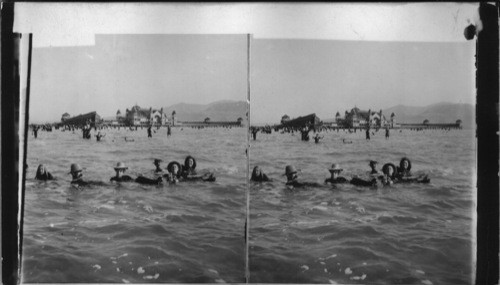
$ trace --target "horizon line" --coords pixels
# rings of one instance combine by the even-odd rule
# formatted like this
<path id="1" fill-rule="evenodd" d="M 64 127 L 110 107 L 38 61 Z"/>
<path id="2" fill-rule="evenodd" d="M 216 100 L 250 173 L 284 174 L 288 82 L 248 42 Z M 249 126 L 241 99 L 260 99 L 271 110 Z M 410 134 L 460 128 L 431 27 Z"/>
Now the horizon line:
<path id="1" fill-rule="evenodd" d="M 423 105 L 408 105 L 400 104 L 389 107 L 382 108 L 381 110 L 388 109 L 396 107 L 427 107 L 435 105 L 444 104 L 456 104 L 461 105 L 459 104 L 475 106 L 475 104 L 457 102 L 443 101 L 440 102 Z M 243 100 L 225 99 L 218 100 L 208 103 L 203 104 L 195 103 L 186 103 L 184 102 L 176 103 L 166 107 L 160 107 L 166 109 L 171 107 L 175 105 L 183 104 L 200 105 L 208 105 L 219 102 L 242 102 L 247 103 L 247 101 Z M 36 124 L 53 123 L 54 121 L 49 122 L 50 121 L 45 120 L 42 122 L 42 120 L 30 120 L 30 124 L 32 123 Z M 109 115 L 101 115 L 97 114 L 102 118 L 116 116 L 116 113 Z M 89 111 L 81 113 L 75 116 L 86 114 L 98 111 L 94 110 L 93 111 Z M 255 122 L 258 124 L 269 124 L 271 123 L 262 121 L 260 122 Z M 362 110 L 365 110 L 358 107 L 355 103 L 352 108 L 356 107 Z M 335 118 L 334 116 L 324 119 L 327 120 Z M 140 105 L 136 103 L 132 107 L 136 105 L 140 107 Z M 151 106 L 148 108 L 157 109 Z M 334 112 L 340 112 L 340 109 Z M 67 110 L 63 113 L 69 113 Z M 251 107 L 251 99 L 249 104 Z M 142 109 L 148 109 L 147 107 Z M 54 122 L 59 122 L 57 120 Z M 251 115 L 251 109 L 250 112 Z M 315 113 L 317 112 L 312 112 Z"/>

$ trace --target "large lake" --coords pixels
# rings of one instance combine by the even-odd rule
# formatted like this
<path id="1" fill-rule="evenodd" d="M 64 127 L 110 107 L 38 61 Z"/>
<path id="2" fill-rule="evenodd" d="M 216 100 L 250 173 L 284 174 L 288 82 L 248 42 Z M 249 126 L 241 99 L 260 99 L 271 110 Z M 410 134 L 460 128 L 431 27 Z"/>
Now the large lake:
<path id="1" fill-rule="evenodd" d="M 184 283 L 245 282 L 245 248 L 246 190 L 250 191 L 249 266 L 250 282 L 274 283 L 465 284 L 472 284 L 473 276 L 476 154 L 473 130 L 392 131 L 390 139 L 386 141 L 383 130 L 374 134 L 369 142 L 365 140 L 364 133 L 327 132 L 319 144 L 300 141 L 299 134 L 259 133 L 256 141 L 250 141 L 250 168 L 259 164 L 274 182 L 247 184 L 246 129 L 207 129 L 173 128 L 173 136 L 167 137 L 165 128 L 158 130 L 148 139 L 146 129 L 122 130 L 102 130 L 107 133 L 104 141 L 83 140 L 80 132 L 39 132 L 38 138 L 29 137 L 27 162 L 29 166 L 25 197 L 22 282 L 121 283 Z M 327 169 L 334 161 L 344 168 L 343 176 L 366 175 L 369 160 L 398 163 L 403 156 L 410 157 L 414 173 L 429 173 L 431 184 L 396 185 L 374 189 L 344 185 L 290 190 L 284 186 L 284 168 L 290 163 L 301 169 L 300 179 L 322 183 L 329 175 Z M 109 183 L 116 162 L 121 161 L 129 166 L 128 174 L 135 177 L 139 174 L 154 177 L 152 160 L 157 158 L 182 162 L 189 153 L 195 157 L 200 171 L 214 171 L 217 177 L 216 182 L 153 186 Z M 85 178 L 105 182 L 105 185 L 79 189 L 70 186 L 69 166 L 76 162 L 85 168 Z M 37 166 L 43 162 L 58 180 L 47 182 L 33 180 Z M 342 144 L 344 138 L 354 143 Z"/>
<path id="2" fill-rule="evenodd" d="M 428 130 L 421 132 L 392 130 L 389 141 L 384 138 L 385 132 L 381 130 L 373 135 L 370 141 L 365 141 L 365 133 L 327 132 L 319 144 L 300 141 L 300 134 L 258 134 L 256 141 L 251 140 L 250 167 L 258 165 L 275 181 L 260 184 L 255 182 L 251 187 L 250 246 L 250 282 L 370 284 L 473 284 L 473 274 L 474 238 L 473 231 L 475 207 L 476 148 L 473 130 Z M 287 164 L 292 164 L 302 171 L 298 175 L 301 180 L 322 183 L 329 175 L 328 169 L 334 161 L 343 167 L 342 175 L 349 177 L 355 175 L 366 176 L 369 160 L 379 161 L 379 169 L 384 163 L 391 162 L 397 165 L 404 155 L 412 159 L 412 173 L 429 173 L 431 184 L 396 185 L 375 189 L 356 187 L 351 185 L 329 186 L 291 191 L 285 187 L 284 169 Z M 348 145 L 341 142 L 344 138 L 354 143 Z"/>
<path id="3" fill-rule="evenodd" d="M 227 129 L 206 129 L 174 128 L 172 136 L 167 137 L 167 129 L 156 130 L 151 139 L 147 137 L 146 128 L 131 131 L 122 130 L 103 130 L 106 134 L 105 141 L 83 140 L 81 131 L 70 132 L 66 131 L 40 132 L 36 140 L 30 134 L 28 144 L 28 178 L 26 182 L 22 274 L 22 282 L 121 283 L 125 282 L 136 283 L 152 282 L 157 283 L 188 282 L 192 283 L 245 282 L 245 240 L 244 231 L 246 216 L 246 149 L 247 133 L 245 128 Z M 197 171 L 214 171 L 218 179 L 214 182 L 187 183 L 159 186 L 143 186 L 133 183 L 114 184 L 108 181 L 114 174 L 113 168 L 119 160 L 130 166 L 127 174 L 135 177 L 140 173 L 153 178 L 153 158 L 162 158 L 164 167 L 173 159 L 182 163 L 189 153 L 197 159 Z M 70 186 L 69 168 L 71 163 L 78 163 L 85 168 L 84 175 L 86 179 L 106 182 L 106 186 L 97 186 L 80 190 Z M 52 174 L 57 177 L 57 181 L 41 182 L 34 180 L 36 166 L 43 162 Z"/>

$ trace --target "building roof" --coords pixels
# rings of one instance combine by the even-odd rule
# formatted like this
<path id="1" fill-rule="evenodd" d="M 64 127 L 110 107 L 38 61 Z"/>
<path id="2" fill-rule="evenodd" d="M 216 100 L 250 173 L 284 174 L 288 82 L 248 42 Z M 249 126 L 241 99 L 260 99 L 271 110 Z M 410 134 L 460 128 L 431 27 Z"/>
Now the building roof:
<path id="1" fill-rule="evenodd" d="M 367 111 L 363 111 L 356 107 L 352 109 L 350 114 L 353 116 L 356 115 L 359 117 L 366 119 L 369 118 L 369 112 Z"/>
<path id="2" fill-rule="evenodd" d="M 70 114 L 66 112 L 61 116 L 65 117 L 63 116 L 70 116 Z"/>
<path id="3" fill-rule="evenodd" d="M 136 105 L 131 108 L 129 112 L 130 113 L 135 113 L 141 116 L 145 117 L 149 117 L 150 115 L 150 109 L 141 108 L 141 107 L 136 104 Z"/>

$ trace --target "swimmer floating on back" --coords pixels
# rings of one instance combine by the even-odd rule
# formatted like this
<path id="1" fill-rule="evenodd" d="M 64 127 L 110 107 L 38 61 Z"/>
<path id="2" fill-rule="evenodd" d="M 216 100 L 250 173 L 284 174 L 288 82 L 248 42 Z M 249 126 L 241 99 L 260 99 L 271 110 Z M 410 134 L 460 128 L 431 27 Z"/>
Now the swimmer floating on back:
<path id="1" fill-rule="evenodd" d="M 161 165 L 160 165 L 162 161 L 161 159 L 154 159 L 153 165 L 154 164 L 156 168 L 155 171 L 155 173 L 160 173 L 164 171 L 161 167 Z"/>
<path id="2" fill-rule="evenodd" d="M 101 181 L 87 181 L 83 180 L 83 170 L 84 170 L 79 164 L 73 163 L 74 164 L 71 164 L 69 175 L 71 173 L 72 177 L 71 185 L 78 186 L 106 186 L 106 184 Z"/>
<path id="3" fill-rule="evenodd" d="M 299 187 L 320 187 L 321 185 L 317 183 L 311 182 L 299 182 L 297 172 L 298 174 L 298 170 L 296 170 L 294 166 L 290 165 L 287 165 L 285 169 L 285 174 L 284 174 L 287 178 L 286 186 Z"/>
<path id="4" fill-rule="evenodd" d="M 376 167 L 377 163 L 376 161 L 370 161 L 369 165 L 371 168 L 371 170 L 369 174 L 370 176 L 368 180 L 365 180 L 356 176 L 355 176 L 351 179 L 350 183 L 354 185 L 359 186 L 376 187 L 378 182 L 377 178 L 380 176 L 378 172 L 375 167 Z"/>
<path id="5" fill-rule="evenodd" d="M 116 173 L 116 175 L 110 179 L 110 181 L 123 182 L 131 182 L 135 180 L 131 177 L 127 175 L 124 175 L 125 172 L 128 168 L 124 163 L 120 162 L 119 161 L 114 169 Z"/>
<path id="6" fill-rule="evenodd" d="M 343 183 L 347 183 L 349 182 L 346 178 L 339 176 L 340 172 L 344 171 L 342 170 L 344 169 L 340 168 L 339 164 L 333 163 L 331 167 L 327 170 L 331 173 L 331 177 L 325 180 L 325 184 L 327 183 L 336 184 Z"/>
<path id="7" fill-rule="evenodd" d="M 412 173 L 411 172 L 411 162 L 408 158 L 404 157 L 400 160 L 400 165 L 397 169 L 396 177 L 397 176 L 399 180 L 399 182 L 405 183 L 409 183 L 413 182 L 418 183 L 427 183 L 431 182 L 427 175 L 421 175 L 417 177 L 413 177 Z"/>
<path id="8" fill-rule="evenodd" d="M 382 171 L 384 175 L 381 177 L 383 185 L 391 185 L 398 182 L 398 180 L 396 176 L 396 168 L 394 164 L 390 163 L 383 164 Z"/>
<path id="9" fill-rule="evenodd" d="M 379 173 L 379 172 L 376 168 L 376 167 L 378 163 L 377 161 L 371 160 L 369 163 L 369 165 L 371 169 L 370 173 L 368 174 L 373 175 L 378 175 Z"/>
<path id="10" fill-rule="evenodd" d="M 197 174 L 195 168 L 196 170 L 197 163 L 196 165 L 196 160 L 191 156 L 190 155 L 185 158 L 183 170 L 183 174 L 187 176 L 190 175 L 195 175 Z"/>
<path id="11" fill-rule="evenodd" d="M 153 179 L 145 177 L 141 175 L 139 175 L 135 180 L 136 183 L 148 185 L 161 185 L 163 182 L 163 178 L 161 177 L 156 178 L 158 179 Z"/>
<path id="12" fill-rule="evenodd" d="M 37 169 L 36 175 L 35 178 L 37 180 L 44 180 L 42 181 L 52 180 L 54 179 L 51 173 L 47 171 L 44 165 L 42 164 L 40 164 Z"/>
<path id="13" fill-rule="evenodd" d="M 175 183 L 179 182 L 182 177 L 181 175 L 182 173 L 182 169 L 180 163 L 177 162 L 177 161 L 173 161 L 168 164 L 167 169 L 169 173 L 164 175 L 170 183 Z"/>
<path id="14" fill-rule="evenodd" d="M 181 171 L 181 175 L 183 179 L 183 180 L 190 181 L 202 180 L 203 181 L 208 181 L 212 182 L 216 180 L 216 179 L 213 173 L 206 173 L 202 175 L 198 175 L 196 171 L 196 168 L 197 164 L 195 158 L 191 156 L 187 156 L 185 159 L 184 164 Z"/>
<path id="15" fill-rule="evenodd" d="M 81 186 L 85 186 L 89 184 L 89 182 L 83 180 L 83 169 L 79 164 L 73 163 L 75 164 L 71 164 L 69 175 L 70 174 L 72 175 L 72 179 L 71 184 L 74 185 Z"/>
<path id="16" fill-rule="evenodd" d="M 400 164 L 398 168 L 397 169 L 397 174 L 401 177 L 410 177 L 412 176 L 411 169 L 411 163 L 409 159 L 405 157 L 404 157 L 400 160 Z"/>

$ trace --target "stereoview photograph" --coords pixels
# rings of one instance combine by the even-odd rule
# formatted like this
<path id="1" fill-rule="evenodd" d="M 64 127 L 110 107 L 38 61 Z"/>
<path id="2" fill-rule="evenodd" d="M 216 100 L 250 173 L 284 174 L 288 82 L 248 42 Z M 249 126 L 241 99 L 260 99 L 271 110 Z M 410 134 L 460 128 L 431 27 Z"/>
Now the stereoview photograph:
<path id="1" fill-rule="evenodd" d="M 474 276 L 474 235 L 476 155 L 474 106 L 475 102 L 474 63 L 475 43 L 466 41 L 462 34 L 464 26 L 456 29 L 457 41 L 405 39 L 385 40 L 347 40 L 298 38 L 254 38 L 252 45 L 250 152 L 251 190 L 250 194 L 249 265 L 251 283 L 395 284 L 471 284 Z M 413 5 L 417 12 L 423 5 Z"/>
<path id="2" fill-rule="evenodd" d="M 469 41 L 480 31 L 476 4 L 439 3 L 395 4 L 261 4 L 227 4 L 67 5 L 50 16 L 67 25 L 54 26 L 44 6 L 22 5 L 23 33 L 32 33 L 33 45 L 29 62 L 25 36 L 21 52 L 23 81 L 27 75 L 31 86 L 21 90 L 27 114 L 26 158 L 23 200 L 21 283 L 255 283 L 330 284 L 474 284 L 476 255 L 477 161 L 475 107 L 475 41 Z"/>
<path id="3" fill-rule="evenodd" d="M 95 35 L 95 46 L 86 46 L 34 48 L 33 52 L 25 202 L 22 277 L 22 282 L 77 283 L 188 283 L 245 282 L 245 244 L 247 149 L 247 35 Z"/>

